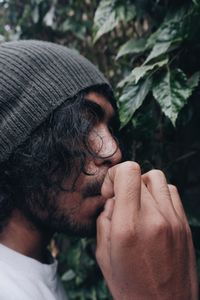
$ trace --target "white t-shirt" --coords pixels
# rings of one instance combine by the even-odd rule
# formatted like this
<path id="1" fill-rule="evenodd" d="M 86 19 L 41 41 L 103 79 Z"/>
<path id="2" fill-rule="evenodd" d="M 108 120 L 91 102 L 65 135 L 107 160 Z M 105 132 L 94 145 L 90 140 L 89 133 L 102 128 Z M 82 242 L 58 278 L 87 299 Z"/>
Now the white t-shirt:
<path id="1" fill-rule="evenodd" d="M 57 262 L 54 260 L 52 264 L 43 264 L 36 260 L 29 257 L 23 255 L 4 246 L 0 243 L 0 300 L 68 300 L 63 287 L 57 275 Z"/>

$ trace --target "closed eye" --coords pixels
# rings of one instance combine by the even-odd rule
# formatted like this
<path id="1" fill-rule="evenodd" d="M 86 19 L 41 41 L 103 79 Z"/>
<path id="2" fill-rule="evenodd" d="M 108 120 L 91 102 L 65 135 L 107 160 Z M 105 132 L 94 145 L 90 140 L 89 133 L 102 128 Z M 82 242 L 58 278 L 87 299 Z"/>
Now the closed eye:
<path id="1" fill-rule="evenodd" d="M 84 112 L 90 117 L 96 118 L 94 119 L 99 122 L 100 122 L 105 120 L 106 116 L 106 114 L 103 108 L 98 104 L 87 99 L 83 99 L 85 100 L 84 105 Z"/>
<path id="2" fill-rule="evenodd" d="M 112 115 L 108 115 L 104 109 L 97 103 L 89 100 L 90 99 L 85 98 L 84 101 L 84 112 L 88 118 L 88 119 L 93 120 L 93 122 L 97 124 L 97 123 L 104 122 L 107 124 L 109 130 L 112 135 L 113 136 L 118 138 L 120 125 L 119 118 L 117 114 L 116 114 L 114 110 L 113 111 Z"/>

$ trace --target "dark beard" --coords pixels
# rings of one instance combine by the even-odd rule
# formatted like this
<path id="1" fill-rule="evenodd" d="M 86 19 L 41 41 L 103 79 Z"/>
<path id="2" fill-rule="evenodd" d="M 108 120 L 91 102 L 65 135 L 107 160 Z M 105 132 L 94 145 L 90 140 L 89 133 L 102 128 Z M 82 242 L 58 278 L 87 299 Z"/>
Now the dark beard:
<path id="1" fill-rule="evenodd" d="M 93 216 L 90 218 L 86 224 L 78 223 L 73 220 L 73 212 L 68 211 L 67 213 L 63 213 L 63 211 L 58 205 L 56 200 L 56 196 L 52 197 L 45 197 L 42 199 L 33 198 L 35 199 L 28 198 L 19 209 L 23 211 L 23 213 L 26 217 L 33 225 L 37 230 L 44 232 L 53 233 L 57 232 L 66 234 L 70 236 L 85 237 L 95 237 L 96 233 L 96 220 L 99 215 L 102 211 L 103 207 L 98 208 Z M 99 180 L 96 180 L 90 183 L 81 191 L 83 200 L 90 197 L 101 195 L 101 188 L 103 179 Z M 70 196 L 70 192 L 66 192 Z"/>
<path id="2" fill-rule="evenodd" d="M 92 197 L 96 196 L 101 195 L 101 187 L 103 182 L 102 178 L 100 181 L 96 181 L 92 182 L 85 187 L 82 192 L 83 198 L 84 199 L 89 198 L 87 197 Z"/>

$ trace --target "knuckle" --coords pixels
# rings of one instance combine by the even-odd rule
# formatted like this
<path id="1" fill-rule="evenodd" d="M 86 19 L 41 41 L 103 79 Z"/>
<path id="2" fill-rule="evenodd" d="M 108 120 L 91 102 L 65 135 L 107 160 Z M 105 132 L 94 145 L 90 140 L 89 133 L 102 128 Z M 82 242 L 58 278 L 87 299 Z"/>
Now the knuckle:
<path id="1" fill-rule="evenodd" d="M 169 184 L 168 186 L 171 193 L 176 194 L 174 193 L 178 193 L 177 187 L 175 185 Z"/>
<path id="2" fill-rule="evenodd" d="M 113 232 L 113 236 L 116 242 L 117 240 L 123 248 L 124 245 L 125 246 L 127 247 L 132 246 L 137 237 L 135 230 L 124 228 L 124 229 L 122 228 Z"/>
<path id="3" fill-rule="evenodd" d="M 154 225 L 151 226 L 152 236 L 158 237 L 156 236 L 165 236 L 167 233 L 167 235 L 171 234 L 172 231 L 169 222 L 168 222 L 164 219 L 160 219 L 160 220 L 152 224 Z"/>
<path id="4" fill-rule="evenodd" d="M 120 165 L 120 167 L 121 169 L 127 172 L 129 171 L 132 172 L 136 172 L 140 173 L 141 171 L 139 164 L 135 162 L 131 161 L 127 161 L 123 163 Z"/>
<path id="5" fill-rule="evenodd" d="M 149 183 L 158 182 L 159 186 L 164 186 L 162 187 L 166 189 L 167 181 L 165 175 L 161 170 L 154 169 L 148 172 L 143 175 L 144 182 L 148 184 Z"/>
<path id="6" fill-rule="evenodd" d="M 181 238 L 186 240 L 190 242 L 193 242 L 192 234 L 189 224 L 185 224 L 180 222 L 180 224 L 174 227 L 176 228 L 174 228 L 175 232 L 176 236 L 182 237 Z"/>
<path id="7" fill-rule="evenodd" d="M 182 234 L 184 232 L 184 228 L 182 223 L 181 222 L 177 220 L 178 221 L 174 221 L 172 225 L 173 232 L 176 234 Z"/>
<path id="8" fill-rule="evenodd" d="M 173 234 L 177 236 L 184 236 L 186 233 L 186 227 L 184 223 L 183 224 L 182 220 L 177 216 L 171 220 L 170 224 Z"/>
<path id="9" fill-rule="evenodd" d="M 165 175 L 161 170 L 155 169 L 151 170 L 145 174 L 150 177 L 154 177 L 159 178 L 157 177 L 161 178 L 165 178 Z"/>

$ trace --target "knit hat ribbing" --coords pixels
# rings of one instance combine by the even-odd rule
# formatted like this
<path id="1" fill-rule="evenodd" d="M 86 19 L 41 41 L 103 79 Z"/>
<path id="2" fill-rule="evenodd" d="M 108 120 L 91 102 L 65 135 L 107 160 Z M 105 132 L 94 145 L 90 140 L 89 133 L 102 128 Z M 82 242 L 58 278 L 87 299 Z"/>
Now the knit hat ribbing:
<path id="1" fill-rule="evenodd" d="M 15 148 L 27 139 L 31 132 L 46 119 L 49 114 L 62 103 L 75 95 L 82 90 L 97 85 L 105 84 L 110 87 L 108 82 L 100 71 L 89 61 L 74 51 L 62 46 L 47 42 L 30 40 L 28 41 L 20 41 L 3 43 L 0 47 L 0 162 L 6 160 Z"/>

